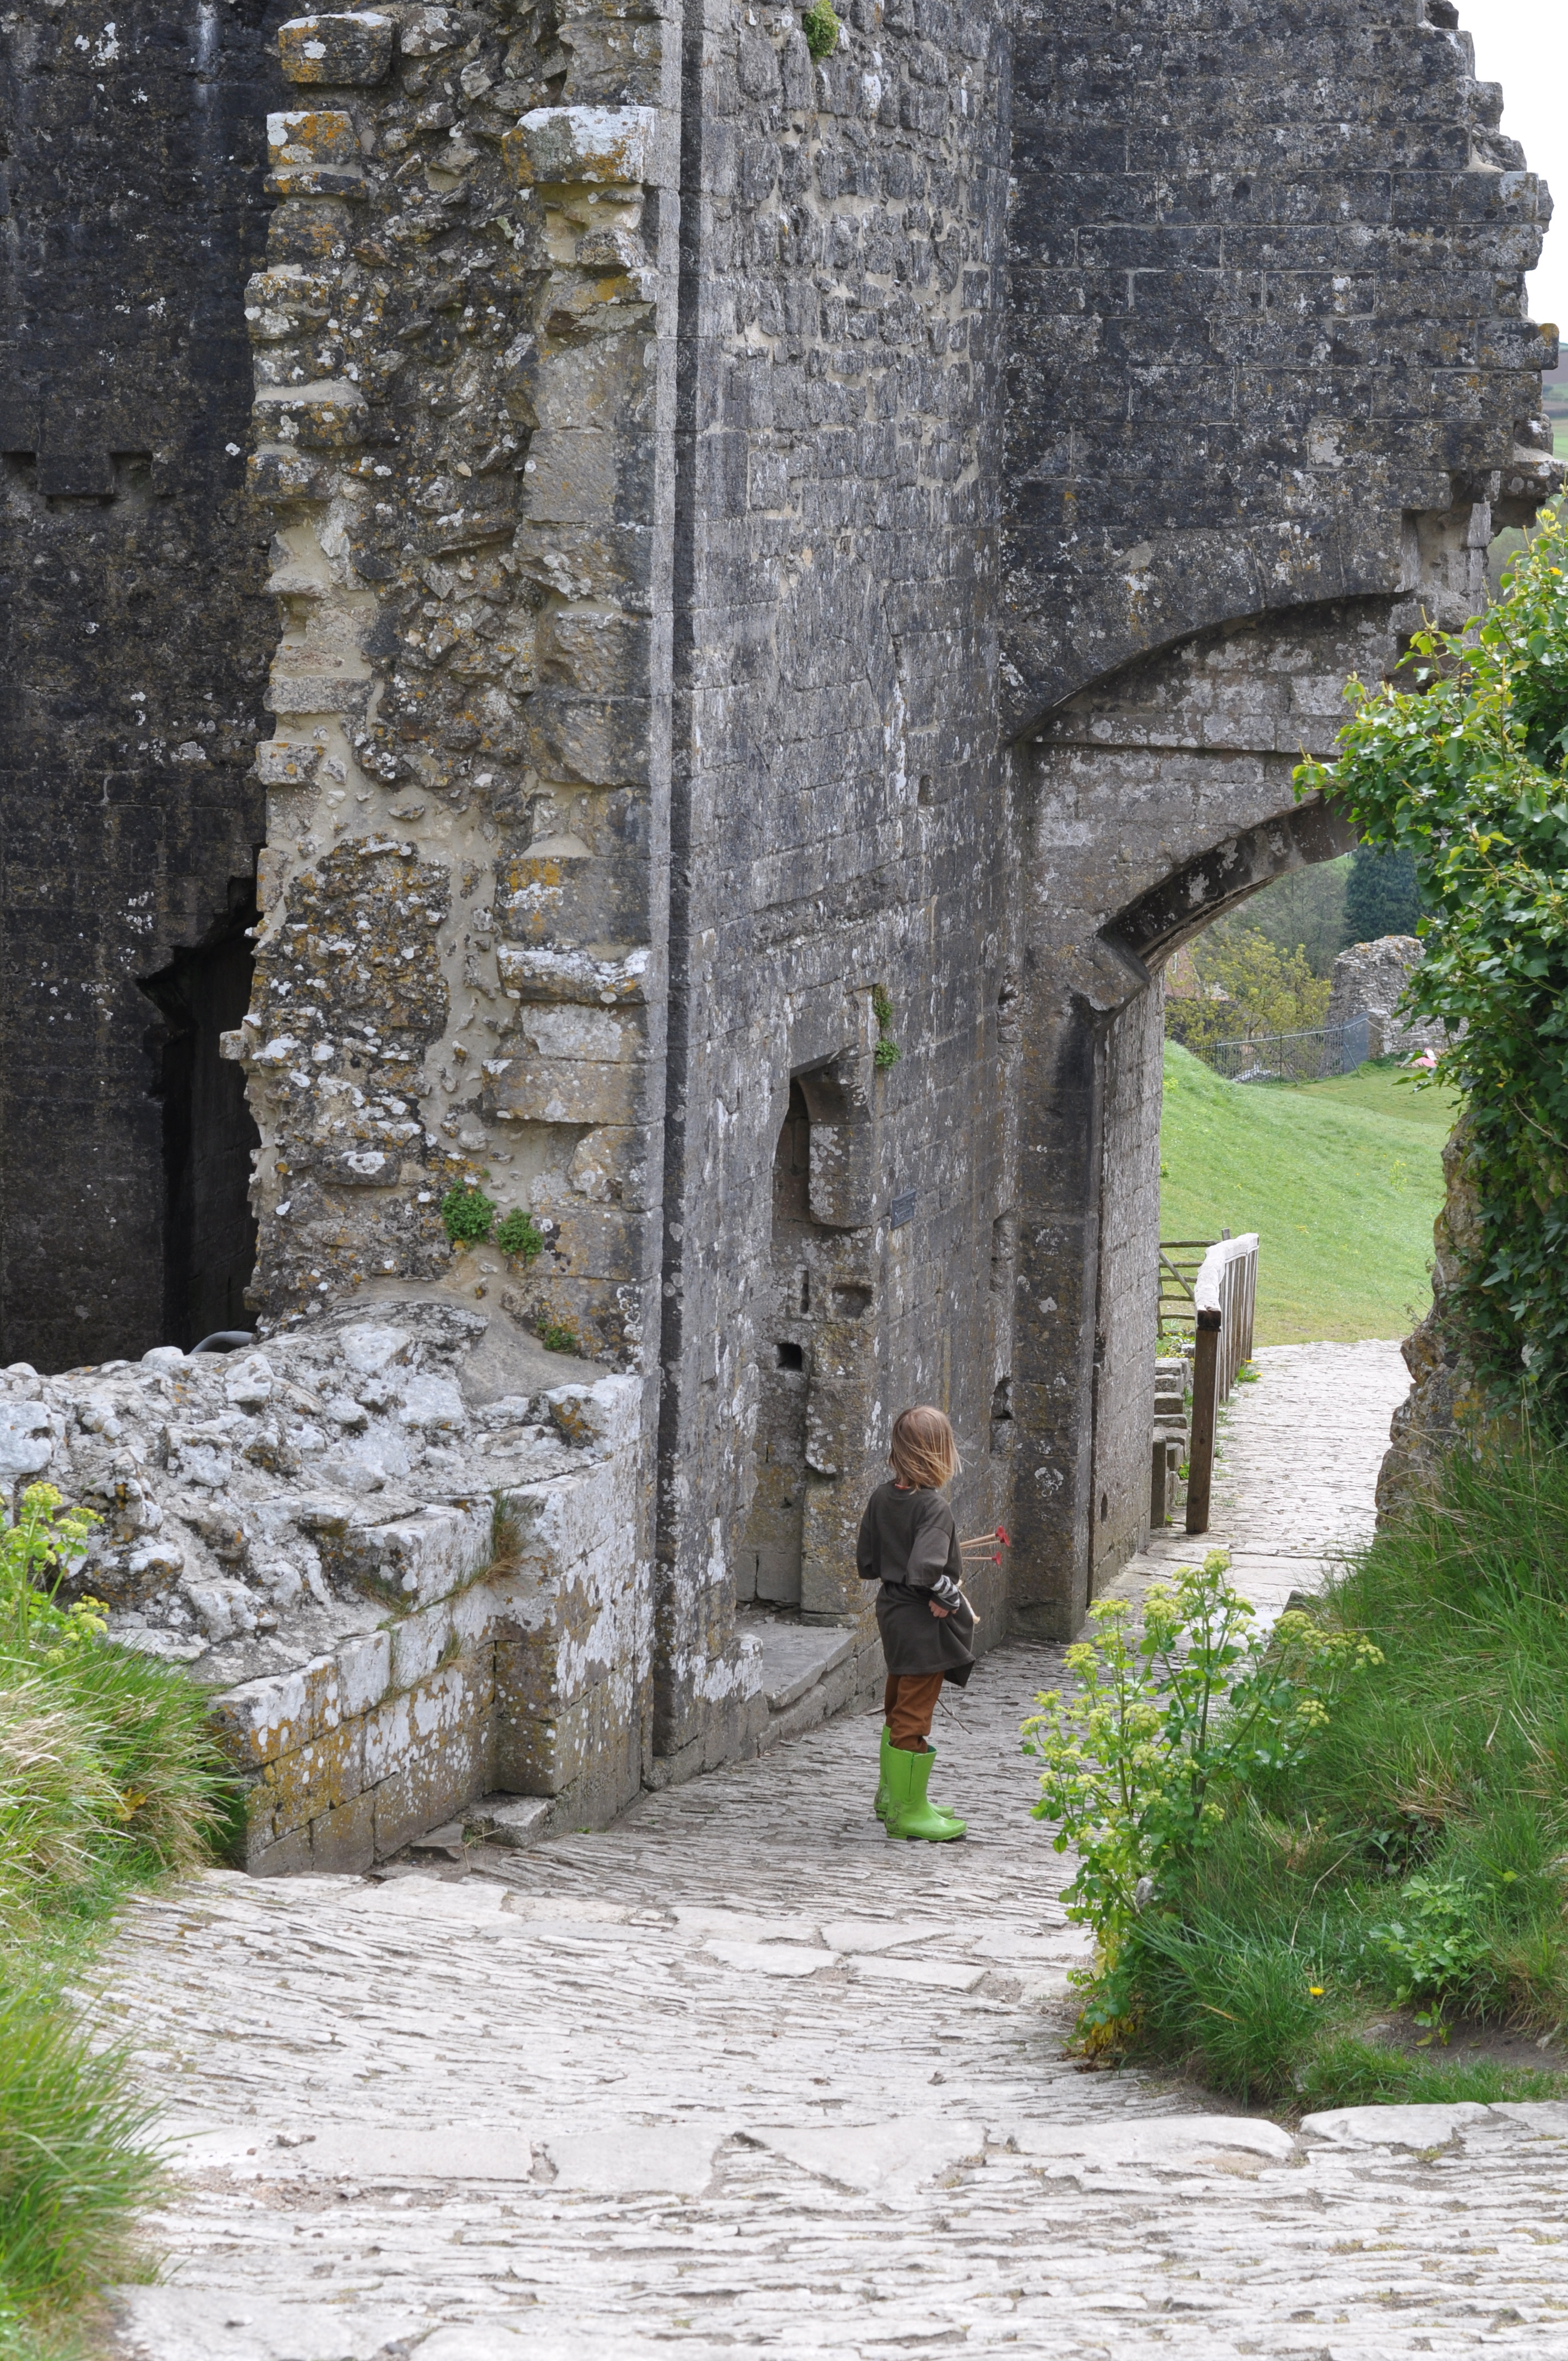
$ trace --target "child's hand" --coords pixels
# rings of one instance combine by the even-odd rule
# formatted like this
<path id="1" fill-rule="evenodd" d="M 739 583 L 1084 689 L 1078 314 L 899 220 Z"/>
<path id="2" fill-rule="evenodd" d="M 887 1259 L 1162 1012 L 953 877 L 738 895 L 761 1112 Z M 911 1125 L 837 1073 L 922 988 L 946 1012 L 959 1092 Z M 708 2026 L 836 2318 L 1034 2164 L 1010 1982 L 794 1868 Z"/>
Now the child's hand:
<path id="1" fill-rule="evenodd" d="M 934 1617 L 942 1620 L 948 1616 L 949 1610 L 931 1600 L 930 1605 L 930 1610 Z"/>

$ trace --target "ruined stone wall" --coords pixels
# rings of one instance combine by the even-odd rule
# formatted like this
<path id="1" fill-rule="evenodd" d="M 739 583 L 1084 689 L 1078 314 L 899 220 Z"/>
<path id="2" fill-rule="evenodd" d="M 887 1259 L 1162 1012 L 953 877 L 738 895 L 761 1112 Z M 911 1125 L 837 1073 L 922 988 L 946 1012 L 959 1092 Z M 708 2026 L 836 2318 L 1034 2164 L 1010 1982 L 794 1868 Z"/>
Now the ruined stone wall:
<path id="1" fill-rule="evenodd" d="M 1149 1246 L 1159 1237 L 1159 1159 L 1165 995 L 1158 980 L 1112 1019 L 1105 1032 L 1100 1224 L 1092 1367 L 1093 1458 L 1090 1494 L 1091 1548 L 1087 1592 L 1096 1596 L 1145 1542 L 1149 1512 L 1148 1450 L 1155 1419 L 1155 1341 L 1158 1326 L 1159 1265 Z"/>
<path id="2" fill-rule="evenodd" d="M 217 1078 L 216 1127 L 229 1135 L 225 1169 L 198 1173 L 181 1131 L 193 1062 L 212 1080 L 218 1027 L 236 1021 L 247 988 L 178 955 L 244 928 L 264 818 L 252 769 L 273 620 L 257 528 L 242 502 L 250 394 L 242 287 L 264 233 L 264 117 L 280 85 L 271 27 L 259 11 L 183 3 L 134 15 L 70 1 L 11 8 L 0 27 L 5 136 L 0 204 L 0 1355 L 51 1367 L 193 1336 L 237 1315 L 251 1254 L 245 1201 L 249 1128 L 235 1076 Z M 173 1197 L 185 1187 L 184 1226 L 201 1228 L 207 1290 L 166 1264 Z M 156 1004 L 137 985 L 156 975 L 167 984 Z"/>
<path id="3" fill-rule="evenodd" d="M 187 1357 L 172 1347 L 43 1379 L 16 1369 L 0 1374 L 0 1483 L 46 1479 L 99 1520 L 67 1587 L 103 1603 L 117 1642 L 185 1665 L 213 1697 L 214 1727 L 242 1780 L 242 1858 L 258 1873 L 365 1868 L 490 1790 L 545 1799 L 544 1823 L 605 1819 L 638 1792 L 644 1770 L 651 1613 L 647 1565 L 635 1559 L 640 1458 L 640 1387 L 540 1351 L 501 1312 L 465 1307 L 436 1293 L 389 1290 L 247 1354 Z"/>
<path id="4" fill-rule="evenodd" d="M 864 1493 L 881 1474 L 891 1412 L 914 1399 L 943 1403 L 964 1451 L 964 1531 L 1014 1532 L 1006 1573 L 982 1567 L 972 1587 L 988 1643 L 1014 1626 L 1060 1637 L 1142 1533 L 1155 1315 L 1159 967 L 1194 931 L 1284 869 L 1343 849 L 1344 832 L 1288 774 L 1302 751 L 1324 751 L 1347 674 L 1386 670 L 1424 608 L 1453 621 L 1479 595 L 1487 542 L 1552 483 L 1521 275 L 1536 256 L 1546 202 L 1439 0 L 1069 0 L 992 15 L 948 0 L 854 0 L 832 56 L 813 61 L 795 9 L 705 0 L 410 0 L 289 21 L 269 123 L 266 256 L 245 291 L 255 381 L 247 486 L 276 602 L 256 982 L 227 1063 L 192 1053 L 190 1107 L 244 1076 L 258 1128 L 255 1309 L 269 1351 L 316 1350 L 389 1296 L 466 1309 L 625 1387 L 615 1449 L 617 1555 L 515 1664 L 500 1620 L 444 1633 L 471 1662 L 464 1737 L 431 1742 L 465 1777 L 532 1783 L 602 1816 L 644 1780 L 673 1780 L 819 1709 L 799 1685 L 828 1666 L 835 1703 L 862 1688 L 871 1653 L 852 1550 Z M 204 483 L 213 728 L 148 734 L 148 758 L 199 780 L 227 741 L 218 675 L 250 663 L 249 560 L 223 560 L 228 489 Z M 228 906 L 210 884 L 252 822 L 239 774 L 210 807 L 189 786 L 164 802 L 190 911 Z M 443 1201 L 481 1185 L 501 1213 L 527 1212 L 526 1250 L 452 1246 Z M 230 463 L 229 313 L 215 330 L 202 448 Z M 258 1769 L 325 1741 L 272 1698 Z M 96 730 L 127 682 L 129 628 L 82 695 Z M 190 935 L 159 937 L 165 1022 L 181 1022 Z M 158 677 L 174 679 L 196 590 L 165 597 Z M 233 1126 L 191 1167 L 215 1237 Z M 234 219 L 253 220 L 249 151 L 212 174 Z M 754 1631 L 762 1608 L 804 1626 L 766 1672 Z M 411 1496 L 421 1515 L 456 1510 L 438 1458 Z M 384 1692 L 337 1719 L 366 1752 Z M 504 1697 L 528 1697 L 532 1736 L 505 1739 Z M 5 1088 L 60 1069 L 6 1051 Z M 147 1144 L 124 1099 L 103 1137 Z M 43 1239 L 7 1197 L 6 1246 Z M 103 1257 L 111 1287 L 132 1287 L 137 1253 Z M 396 1724 L 406 1768 L 421 1752 L 418 1712 Z M 206 249 L 170 283 L 208 289 Z"/>
<path id="5" fill-rule="evenodd" d="M 756 1417 L 800 1422 L 799 1605 L 825 1622 L 864 1613 L 852 1544 L 865 1494 L 883 1474 L 891 1412 L 914 1399 L 948 1408 L 966 1459 L 959 1514 L 972 1532 L 1003 1513 L 1005 1455 L 992 1452 L 992 1413 L 1011 1369 L 1007 1225 L 1011 1206 L 1004 1024 L 1012 956 L 1005 877 L 996 857 L 1009 825 L 994 719 L 1001 224 L 1005 191 L 1006 52 L 996 27 L 976 10 L 857 0 L 835 55 L 813 64 L 793 9 L 709 6 L 688 25 L 685 104 L 677 689 L 657 1752 L 674 1772 L 730 1743 L 746 1710 L 730 1672 L 737 1570 L 743 1584 Z M 804 1217 L 774 1255 L 772 1179 L 795 1076 L 803 1077 L 809 1134 Z M 877 1063 L 879 990 L 898 1062 Z M 980 1601 L 989 1639 L 1003 1626 L 994 1587 Z"/>
<path id="6" fill-rule="evenodd" d="M 1137 1354 L 1126 1387 L 1153 1349 L 1153 1311 L 1128 1312 L 1100 1260 L 1117 1214 L 1102 1194 L 1109 1108 L 1104 1032 L 1168 951 L 1282 867 L 1344 849 L 1344 835 L 1294 805 L 1288 774 L 1302 751 L 1328 750 L 1347 672 L 1384 672 L 1423 612 L 1457 623 L 1484 593 L 1486 544 L 1552 482 L 1537 372 L 1554 354 L 1525 318 L 1521 274 L 1534 260 L 1551 203 L 1497 126 L 1501 93 L 1474 81 L 1471 48 L 1446 8 L 1340 0 L 1333 5 L 1109 6 L 1083 3 L 1016 16 L 1002 680 L 1016 741 L 1029 882 L 1016 1410 L 1032 1448 L 1018 1497 L 1014 1609 L 1027 1629 L 1068 1635 L 1089 1592 L 1101 1494 L 1089 1401 L 1104 1400 L 1114 1334 Z"/>
<path id="7" fill-rule="evenodd" d="M 1540 371 L 1555 355 L 1524 314 L 1522 275 L 1535 261 L 1551 201 L 1498 126 L 1502 91 L 1475 80 L 1473 46 L 1443 0 L 1055 0 L 1015 11 L 1005 640 L 1008 712 L 1018 726 L 1139 653 L 1232 617 L 1412 586 L 1419 571 L 1429 609 L 1455 620 L 1480 590 L 1489 524 L 1470 510 L 1539 497 L 1551 435 L 1541 415 Z"/>

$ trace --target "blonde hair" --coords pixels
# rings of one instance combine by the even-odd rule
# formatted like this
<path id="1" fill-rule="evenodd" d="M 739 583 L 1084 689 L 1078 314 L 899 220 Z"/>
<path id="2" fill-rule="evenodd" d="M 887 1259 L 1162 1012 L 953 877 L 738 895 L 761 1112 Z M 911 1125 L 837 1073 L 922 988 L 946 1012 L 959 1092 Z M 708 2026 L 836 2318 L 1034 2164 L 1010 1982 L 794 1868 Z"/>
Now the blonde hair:
<path id="1" fill-rule="evenodd" d="M 937 1490 L 946 1485 L 959 1472 L 961 1466 L 949 1420 L 941 1410 L 926 1404 L 904 1409 L 893 1422 L 890 1459 L 898 1481 L 910 1488 Z"/>

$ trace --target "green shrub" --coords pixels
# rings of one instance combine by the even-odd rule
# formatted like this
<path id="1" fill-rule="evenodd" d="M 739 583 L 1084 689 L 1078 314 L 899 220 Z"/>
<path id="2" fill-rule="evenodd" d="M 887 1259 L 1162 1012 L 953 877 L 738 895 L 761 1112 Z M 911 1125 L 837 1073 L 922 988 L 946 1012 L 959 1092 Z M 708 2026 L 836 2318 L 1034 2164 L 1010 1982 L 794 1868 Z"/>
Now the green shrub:
<path id="1" fill-rule="evenodd" d="M 553 1316 L 546 1316 L 541 1320 L 537 1332 L 540 1341 L 546 1350 L 562 1353 L 577 1353 L 580 1342 L 577 1333 L 570 1324 L 557 1321 Z"/>
<path id="2" fill-rule="evenodd" d="M 814 5 L 802 16 L 802 27 L 809 52 L 815 60 L 832 55 L 838 46 L 841 30 L 840 21 L 828 0 L 814 0 Z"/>
<path id="3" fill-rule="evenodd" d="M 449 1241 L 455 1245 L 472 1244 L 488 1237 L 498 1209 L 494 1202 L 486 1195 L 476 1180 L 455 1185 L 441 1200 L 440 1213 Z"/>
<path id="4" fill-rule="evenodd" d="M 1411 1011 L 1450 1028 L 1438 1073 L 1464 1092 L 1481 1243 L 1464 1283 L 1463 1310 L 1497 1396 L 1532 1395 L 1556 1429 L 1568 1423 L 1568 510 L 1548 510 L 1483 621 L 1463 633 L 1420 632 L 1395 686 L 1349 686 L 1357 706 L 1332 763 L 1306 763 L 1295 773 L 1299 793 L 1320 789 L 1380 850 L 1409 858 L 1425 914 L 1419 924 L 1426 953 L 1404 996 Z"/>
<path id="5" fill-rule="evenodd" d="M 873 1053 L 873 1063 L 879 1069 L 886 1069 L 900 1060 L 903 1051 L 891 1031 L 894 1012 L 891 997 L 883 986 L 879 984 L 872 989 L 872 998 L 873 1013 L 878 1028 L 878 1038 Z"/>
<path id="6" fill-rule="evenodd" d="M 156 2196 L 164 2174 L 147 2136 L 155 2110 L 132 2094 L 121 2052 L 92 2049 L 73 2019 L 38 1975 L 16 1976 L 15 1960 L 6 1960 L 7 1987 L 0 1997 L 0 2337 L 4 2337 L 5 2309 L 46 2329 L 95 2299 L 105 2279 L 128 2274 L 137 2266 L 136 2213 Z"/>
<path id="7" fill-rule="evenodd" d="M 1079 1684 L 1073 1696 L 1046 1692 L 1023 1727 L 1024 1749 L 1044 1762 L 1034 1817 L 1056 1822 L 1055 1849 L 1076 1848 L 1078 1867 L 1063 1895 L 1069 1919 L 1092 1927 L 1098 1950 L 1081 2028 L 1094 2047 L 1123 2038 L 1135 2018 L 1139 1953 L 1133 1935 L 1225 1818 L 1232 1799 L 1266 1777 L 1294 1774 L 1350 1677 L 1381 1663 L 1379 1651 L 1359 1633 L 1325 1630 L 1299 1612 L 1282 1615 L 1266 1646 L 1248 1631 L 1255 1609 L 1225 1581 L 1229 1556 L 1212 1550 L 1200 1568 L 1179 1568 L 1170 1585 L 1153 1584 L 1141 1600 L 1141 1624 L 1127 1602 L 1103 1601 L 1089 1610 L 1093 1638 L 1067 1650 L 1066 1663 Z"/>
<path id="8" fill-rule="evenodd" d="M 535 1258 L 544 1248 L 545 1239 L 529 1213 L 514 1208 L 505 1217 L 496 1233 L 496 1243 L 502 1252 L 527 1263 Z"/>
<path id="9" fill-rule="evenodd" d="M 1527 1446 L 1481 1461 L 1461 1453 L 1446 1463 L 1438 1497 L 1383 1531 L 1331 1587 L 1317 1615 L 1321 1631 L 1374 1643 L 1382 1659 L 1364 1680 L 1343 1681 L 1293 1759 L 1211 1783 L 1212 1813 L 1193 1843 L 1169 1853 L 1157 1889 L 1126 1924 L 1117 1962 L 1120 2044 L 1192 2064 L 1221 2089 L 1258 2101 L 1322 2106 L 1394 2099 L 1563 2095 L 1562 2076 L 1443 2057 L 1460 2017 L 1553 2035 L 1568 2019 L 1568 1451 Z M 1395 2009 L 1409 2013 L 1417 2058 L 1368 2036 Z"/>

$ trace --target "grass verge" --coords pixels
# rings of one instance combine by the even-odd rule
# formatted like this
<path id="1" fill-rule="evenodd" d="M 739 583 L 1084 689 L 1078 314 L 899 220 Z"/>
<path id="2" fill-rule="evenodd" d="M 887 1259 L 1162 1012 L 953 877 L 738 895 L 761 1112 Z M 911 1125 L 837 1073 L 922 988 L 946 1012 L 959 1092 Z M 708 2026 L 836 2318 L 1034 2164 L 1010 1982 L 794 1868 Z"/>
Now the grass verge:
<path id="1" fill-rule="evenodd" d="M 1391 1068 L 1370 1064 L 1342 1079 L 1296 1085 L 1229 1082 L 1176 1043 L 1167 1043 L 1161 1138 L 1161 1235 L 1168 1238 L 1212 1238 L 1257 1231 L 1260 1240 L 1255 1341 L 1258 1345 L 1395 1336 L 1408 1333 L 1430 1307 L 1432 1225 L 1442 1201 L 1442 1148 L 1454 1118 L 1451 1097 L 1433 1087 L 1418 1090 Z"/>
<path id="2" fill-rule="evenodd" d="M 1263 2104 L 1311 2107 L 1392 2101 L 1564 2097 L 1568 2076 L 1445 2049 L 1450 2031 L 1494 2027 L 1553 2037 L 1568 2018 L 1568 1453 L 1524 1449 L 1481 1466 L 1462 1455 L 1448 1464 L 1440 1498 L 1381 1534 L 1330 1590 L 1322 1613 L 1331 1625 L 1367 1635 L 1385 1660 L 1346 1689 L 1302 1763 L 1286 1778 L 1260 1773 L 1138 1925 L 1135 1939 L 1142 2037 L 1151 2049 L 1188 2063 L 1217 2088 Z M 1420 2055 L 1377 2037 L 1392 2018 L 1420 2030 Z"/>
<path id="3" fill-rule="evenodd" d="M 0 1532 L 0 2355 L 4 2361 L 39 2361 L 79 2353 L 104 2285 L 146 2270 L 136 2240 L 136 2213 L 157 2193 L 162 2173 L 148 2135 L 149 2114 L 134 2094 L 120 2054 L 93 2043 L 68 1995 L 69 1983 L 91 1970 L 92 1954 L 116 1905 L 130 1893 L 204 1860 L 222 1820 L 225 1776 L 205 1724 L 205 1698 L 184 1673 L 106 1643 L 90 1620 L 39 1607 L 51 1568 L 48 1554 L 21 1550 L 15 1525 Z"/>

